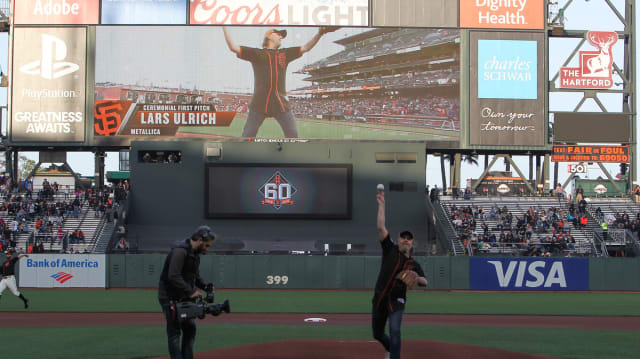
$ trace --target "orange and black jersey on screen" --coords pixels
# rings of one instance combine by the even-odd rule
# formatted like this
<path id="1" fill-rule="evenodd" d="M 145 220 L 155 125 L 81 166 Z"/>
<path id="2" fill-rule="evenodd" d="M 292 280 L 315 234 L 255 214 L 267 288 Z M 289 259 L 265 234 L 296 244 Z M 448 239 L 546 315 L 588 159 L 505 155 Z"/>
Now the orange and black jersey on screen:
<path id="1" fill-rule="evenodd" d="M 15 255 L 10 259 L 8 259 L 3 262 L 1 267 L 0 268 L 0 275 L 5 276 L 15 275 L 15 265 L 18 260 L 19 259 L 17 255 Z"/>
<path id="2" fill-rule="evenodd" d="M 286 71 L 288 63 L 298 58 L 302 55 L 300 47 L 294 47 L 282 49 L 261 49 L 246 47 L 242 46 L 238 57 L 252 63 L 254 75 L 254 93 L 249 108 L 253 111 L 270 115 L 289 111 L 290 107 L 286 95 Z"/>
<path id="3" fill-rule="evenodd" d="M 425 276 L 421 266 L 412 258 L 408 258 L 400 252 L 398 246 L 392 242 L 388 234 L 387 237 L 381 242 L 382 252 L 382 262 L 375 289 L 373 300 L 373 304 L 377 310 L 381 310 L 381 306 L 387 306 L 386 309 L 392 312 L 403 309 L 406 302 L 406 292 L 407 288 L 403 281 L 395 278 L 399 272 L 406 270 L 413 270 L 421 277 Z"/>

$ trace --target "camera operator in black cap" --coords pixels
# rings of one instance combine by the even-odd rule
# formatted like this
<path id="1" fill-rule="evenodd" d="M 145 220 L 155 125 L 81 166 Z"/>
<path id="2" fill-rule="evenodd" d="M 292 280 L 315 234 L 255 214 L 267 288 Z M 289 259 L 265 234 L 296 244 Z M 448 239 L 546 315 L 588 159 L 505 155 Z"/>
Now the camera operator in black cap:
<path id="1" fill-rule="evenodd" d="M 196 327 L 194 319 L 180 321 L 177 315 L 175 306 L 178 301 L 194 300 L 203 294 L 197 289 L 213 291 L 213 284 L 205 284 L 199 275 L 200 254 L 205 253 L 215 240 L 215 235 L 208 226 L 200 226 L 189 238 L 175 242 L 165 261 L 158 288 L 158 298 L 167 322 L 167 331 L 169 352 L 172 359 L 188 359 L 193 358 L 193 346 L 195 341 Z M 182 332 L 182 343 L 179 342 Z"/>

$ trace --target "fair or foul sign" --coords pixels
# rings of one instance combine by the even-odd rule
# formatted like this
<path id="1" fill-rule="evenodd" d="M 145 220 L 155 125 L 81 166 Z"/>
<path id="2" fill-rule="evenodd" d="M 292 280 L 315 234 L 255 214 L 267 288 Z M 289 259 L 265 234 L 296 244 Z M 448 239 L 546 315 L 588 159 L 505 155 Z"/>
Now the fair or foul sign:
<path id="1" fill-rule="evenodd" d="M 569 67 L 562 67 L 560 70 L 560 88 L 600 89 L 610 89 L 613 85 L 612 75 L 613 61 L 612 51 L 613 45 L 618 41 L 618 34 L 615 32 L 603 31 L 591 31 L 586 34 L 587 40 L 599 50 L 597 51 L 579 51 L 579 67 L 575 68 Z"/>

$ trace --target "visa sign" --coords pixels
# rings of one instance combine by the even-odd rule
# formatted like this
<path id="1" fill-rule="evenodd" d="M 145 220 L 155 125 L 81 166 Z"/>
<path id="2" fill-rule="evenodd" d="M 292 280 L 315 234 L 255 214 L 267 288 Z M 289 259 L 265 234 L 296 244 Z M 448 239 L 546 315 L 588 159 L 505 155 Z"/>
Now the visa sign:
<path id="1" fill-rule="evenodd" d="M 523 258 L 519 259 L 507 258 L 484 258 L 472 257 L 470 261 L 470 290 L 539 290 L 564 291 L 589 290 L 589 283 L 588 260 L 583 258 Z"/>

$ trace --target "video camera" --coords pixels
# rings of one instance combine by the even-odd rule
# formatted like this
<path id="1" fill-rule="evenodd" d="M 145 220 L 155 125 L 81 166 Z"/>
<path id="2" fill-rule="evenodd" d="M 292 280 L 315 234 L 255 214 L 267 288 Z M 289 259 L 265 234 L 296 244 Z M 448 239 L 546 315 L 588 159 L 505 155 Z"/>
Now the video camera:
<path id="1" fill-rule="evenodd" d="M 214 291 L 212 285 L 208 285 L 205 289 L 207 294 L 205 298 L 200 297 L 195 301 L 183 301 L 176 303 L 176 309 L 177 317 L 180 321 L 189 320 L 195 318 L 204 319 L 206 314 L 210 314 L 214 316 L 219 316 L 222 312 L 229 313 L 230 309 L 229 301 L 227 299 L 222 303 L 207 305 L 214 302 Z"/>

